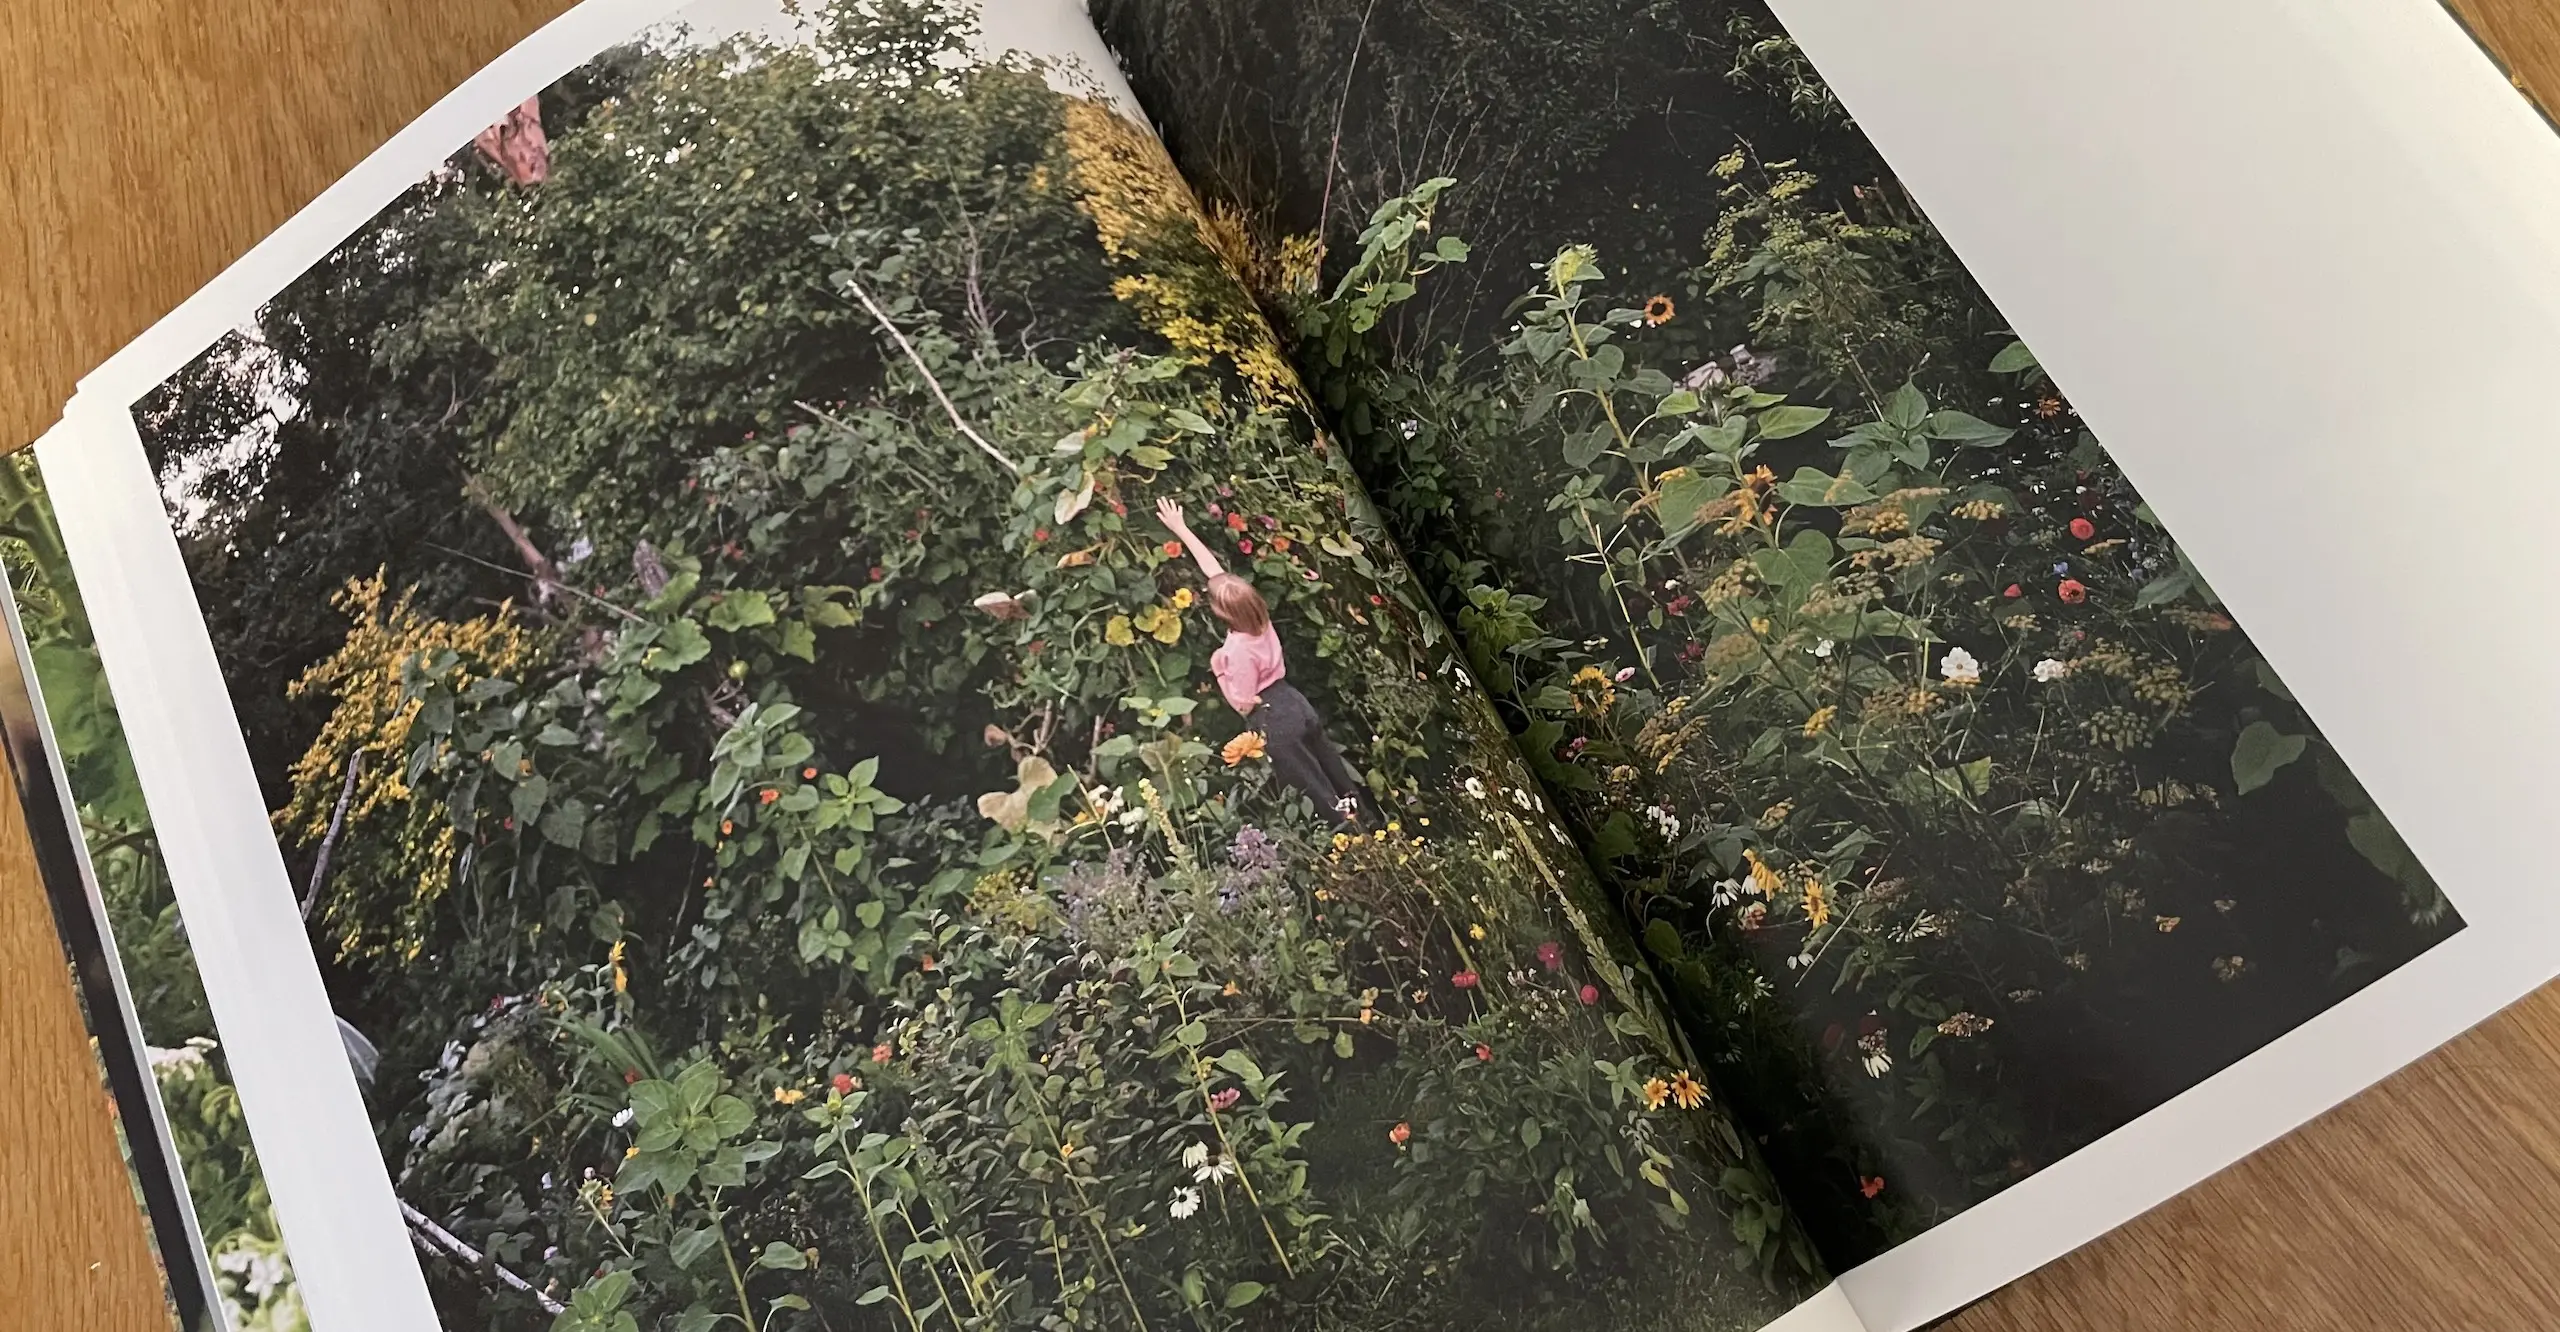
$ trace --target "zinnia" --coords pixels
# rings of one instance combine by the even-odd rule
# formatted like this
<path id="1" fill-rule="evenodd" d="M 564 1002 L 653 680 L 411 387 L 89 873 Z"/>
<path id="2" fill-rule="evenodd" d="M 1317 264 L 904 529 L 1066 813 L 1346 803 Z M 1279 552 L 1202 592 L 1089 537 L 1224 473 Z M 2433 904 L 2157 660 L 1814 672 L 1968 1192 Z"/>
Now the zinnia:
<path id="1" fill-rule="evenodd" d="M 848 1073 L 839 1072 L 833 1075 L 830 1084 L 834 1092 L 840 1095 L 850 1093 L 858 1085 L 853 1076 Z"/>
<path id="2" fill-rule="evenodd" d="M 2066 578 L 2058 584 L 2057 592 L 2060 600 L 2067 604 L 2081 604 L 2087 599 L 2088 591 L 2085 585 L 2078 580 Z"/>

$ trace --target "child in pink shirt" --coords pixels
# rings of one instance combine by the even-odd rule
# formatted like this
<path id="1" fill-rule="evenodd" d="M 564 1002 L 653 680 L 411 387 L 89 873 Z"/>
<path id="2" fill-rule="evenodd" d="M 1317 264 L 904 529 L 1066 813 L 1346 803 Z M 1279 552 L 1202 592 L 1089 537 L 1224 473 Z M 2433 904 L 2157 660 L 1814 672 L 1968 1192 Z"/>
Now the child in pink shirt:
<path id="1" fill-rule="evenodd" d="M 1278 776 L 1306 794 L 1320 810 L 1345 823 L 1357 823 L 1366 784 L 1335 748 L 1311 702 L 1286 679 L 1285 651 L 1272 625 L 1267 602 L 1246 579 L 1227 573 L 1207 545 L 1188 527 L 1179 504 L 1169 498 L 1158 501 L 1158 518 L 1178 537 L 1206 577 L 1210 609 L 1229 629 L 1224 643 L 1212 653 L 1211 666 L 1224 698 L 1237 713 L 1255 722 Z"/>

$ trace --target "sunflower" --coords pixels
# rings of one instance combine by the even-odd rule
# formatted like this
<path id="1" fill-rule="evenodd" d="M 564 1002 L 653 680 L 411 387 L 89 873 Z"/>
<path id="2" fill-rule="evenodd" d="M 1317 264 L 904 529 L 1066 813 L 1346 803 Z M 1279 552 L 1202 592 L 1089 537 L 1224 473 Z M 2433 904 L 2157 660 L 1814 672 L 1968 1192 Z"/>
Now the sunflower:
<path id="1" fill-rule="evenodd" d="M 1668 1090 L 1672 1101 L 1681 1109 L 1694 1110 L 1704 1106 L 1706 1099 L 1705 1087 L 1686 1070 L 1681 1070 L 1673 1079 Z"/>
<path id="2" fill-rule="evenodd" d="M 1671 297 L 1666 294 L 1655 294 L 1643 306 L 1643 318 L 1648 326 L 1658 326 L 1670 321 L 1676 313 L 1676 307 Z"/>

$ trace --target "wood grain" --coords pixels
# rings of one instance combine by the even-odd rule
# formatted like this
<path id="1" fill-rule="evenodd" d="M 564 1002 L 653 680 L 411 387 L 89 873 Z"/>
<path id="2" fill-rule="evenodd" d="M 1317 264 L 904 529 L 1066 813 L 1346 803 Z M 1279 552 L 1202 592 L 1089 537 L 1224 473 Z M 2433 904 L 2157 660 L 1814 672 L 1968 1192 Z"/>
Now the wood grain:
<path id="1" fill-rule="evenodd" d="M 567 0 L 239 0 L 204 6 L 157 0 L 13 0 L 0 41 L 0 448 L 23 443 L 48 424 L 80 375 L 182 299 L 460 79 L 562 8 Z M 2335 1332 L 2342 1329 L 2534 1330 L 2560 1321 L 2560 989 L 2547 990 L 2242 1164 L 1949 1320 L 1952 1332 L 2110 1332 L 2133 1329 Z M 161 1330 L 167 1319 L 14 800 L 0 804 L 0 1127 L 0 1279 L 11 1327 Z M 2546 106 L 2560 105 L 2560 5 L 2543 0 L 2457 0 L 2456 6 Z"/>

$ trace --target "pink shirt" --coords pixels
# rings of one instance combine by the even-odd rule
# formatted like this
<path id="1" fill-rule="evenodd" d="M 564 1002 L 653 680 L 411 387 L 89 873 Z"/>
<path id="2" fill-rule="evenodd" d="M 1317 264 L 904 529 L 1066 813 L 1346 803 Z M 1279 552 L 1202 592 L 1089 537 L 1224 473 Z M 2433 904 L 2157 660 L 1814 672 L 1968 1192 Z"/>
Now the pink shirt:
<path id="1" fill-rule="evenodd" d="M 1286 670 L 1281 641 L 1270 627 L 1255 635 L 1230 630 L 1222 646 L 1212 653 L 1211 666 L 1223 696 L 1241 713 L 1272 685 L 1284 679 Z"/>

